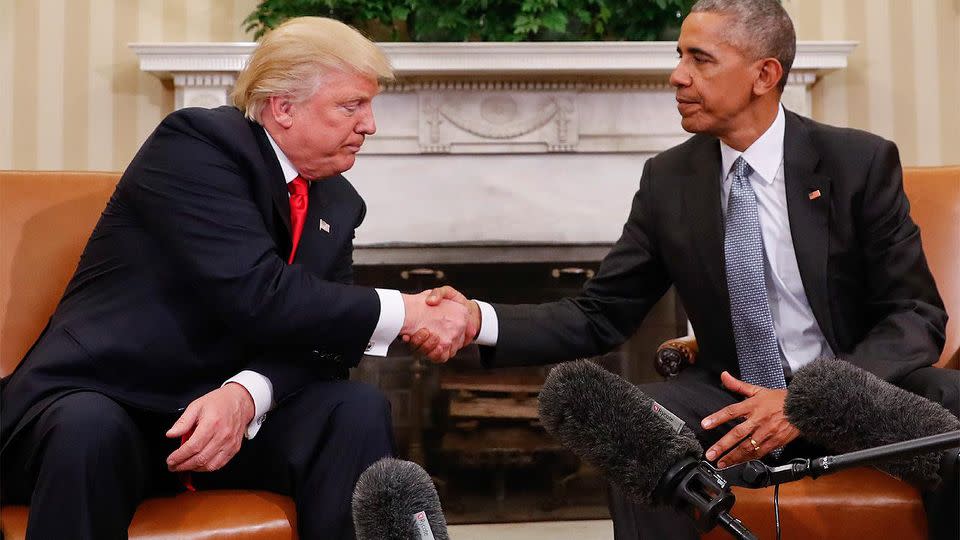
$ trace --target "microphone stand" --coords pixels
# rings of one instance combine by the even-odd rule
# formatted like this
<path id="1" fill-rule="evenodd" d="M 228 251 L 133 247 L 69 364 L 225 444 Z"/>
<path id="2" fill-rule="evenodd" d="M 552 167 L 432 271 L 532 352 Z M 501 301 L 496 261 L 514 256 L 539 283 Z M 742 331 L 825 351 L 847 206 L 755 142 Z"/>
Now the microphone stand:
<path id="1" fill-rule="evenodd" d="M 960 430 L 949 432 L 847 453 L 813 459 L 795 459 L 784 465 L 771 467 L 758 460 L 754 460 L 715 471 L 727 482 L 751 488 L 761 488 L 798 480 L 807 477 L 814 478 L 856 466 L 876 464 L 893 458 L 914 456 L 952 448 L 960 447 Z"/>

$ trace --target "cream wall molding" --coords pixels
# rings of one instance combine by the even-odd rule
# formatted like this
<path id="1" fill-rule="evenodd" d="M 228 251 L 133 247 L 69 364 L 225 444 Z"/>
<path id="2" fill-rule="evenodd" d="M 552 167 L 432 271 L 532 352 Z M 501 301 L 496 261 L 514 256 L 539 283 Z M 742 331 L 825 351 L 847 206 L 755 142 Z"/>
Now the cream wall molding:
<path id="1" fill-rule="evenodd" d="M 380 43 L 389 56 L 398 76 L 479 75 L 536 74 L 545 75 L 613 75 L 668 74 L 677 64 L 676 42 L 578 42 L 544 43 L 413 43 Z M 154 74 L 163 79 L 171 79 L 175 73 L 192 72 L 237 72 L 242 68 L 256 44 L 252 42 L 229 43 L 131 43 L 130 47 L 140 59 L 140 70 Z M 855 41 L 799 42 L 793 70 L 812 70 L 818 74 L 846 67 L 849 55 L 857 45 Z"/>

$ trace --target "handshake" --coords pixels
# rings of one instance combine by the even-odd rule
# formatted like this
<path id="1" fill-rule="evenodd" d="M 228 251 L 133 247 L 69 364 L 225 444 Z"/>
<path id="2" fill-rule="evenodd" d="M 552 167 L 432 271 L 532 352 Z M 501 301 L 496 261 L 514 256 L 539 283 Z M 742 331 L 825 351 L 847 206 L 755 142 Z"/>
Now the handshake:
<path id="1" fill-rule="evenodd" d="M 428 358 L 435 363 L 444 363 L 457 353 L 460 349 L 474 340 L 480 330 L 481 320 L 480 308 L 477 303 L 469 300 L 458 291 L 448 286 L 424 291 L 416 295 L 402 294 L 406 314 L 400 331 L 403 341 L 408 343 L 414 353 Z"/>

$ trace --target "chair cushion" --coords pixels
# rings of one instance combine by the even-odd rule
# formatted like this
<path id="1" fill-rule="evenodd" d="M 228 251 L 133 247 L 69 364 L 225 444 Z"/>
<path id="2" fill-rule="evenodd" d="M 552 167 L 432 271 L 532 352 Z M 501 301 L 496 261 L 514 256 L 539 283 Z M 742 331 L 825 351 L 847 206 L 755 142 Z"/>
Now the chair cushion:
<path id="1" fill-rule="evenodd" d="M 779 494 L 782 540 L 895 538 L 899 540 L 922 540 L 927 538 L 926 518 L 918 491 L 907 484 L 872 468 L 863 467 L 850 469 L 815 479 L 807 479 L 781 485 Z M 775 538 L 775 521 L 773 503 L 773 487 L 762 489 L 733 488 L 737 499 L 730 514 L 738 518 L 759 538 Z M 728 540 L 730 535 L 718 527 L 703 537 L 712 540 Z"/>
<path id="2" fill-rule="evenodd" d="M 170 540 L 225 540 L 229 539 L 246 540 L 288 540 L 296 538 L 296 521 L 294 504 L 291 498 L 268 492 L 241 490 L 212 490 L 180 494 L 170 497 L 148 499 L 139 506 L 129 529 L 129 539 Z M 0 516 L 5 540 L 24 540 L 28 510 L 27 506 L 7 506 L 0 509 Z"/>

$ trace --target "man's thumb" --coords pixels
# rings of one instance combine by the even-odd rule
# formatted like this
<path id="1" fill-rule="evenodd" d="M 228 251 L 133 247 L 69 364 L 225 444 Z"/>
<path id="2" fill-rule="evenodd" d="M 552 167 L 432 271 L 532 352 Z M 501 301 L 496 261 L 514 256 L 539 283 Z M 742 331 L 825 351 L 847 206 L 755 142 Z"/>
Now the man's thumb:
<path id="1" fill-rule="evenodd" d="M 432 289 L 425 302 L 430 306 L 436 306 L 440 304 L 443 299 L 447 298 L 450 293 L 451 288 L 447 286 L 443 286 L 443 287 Z"/>

